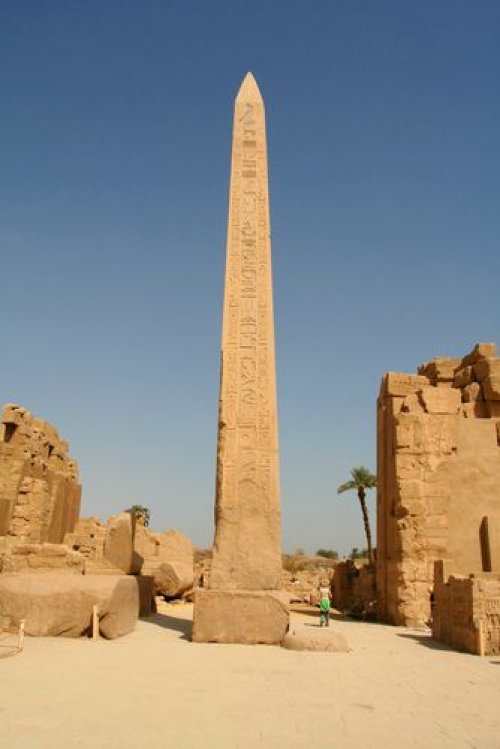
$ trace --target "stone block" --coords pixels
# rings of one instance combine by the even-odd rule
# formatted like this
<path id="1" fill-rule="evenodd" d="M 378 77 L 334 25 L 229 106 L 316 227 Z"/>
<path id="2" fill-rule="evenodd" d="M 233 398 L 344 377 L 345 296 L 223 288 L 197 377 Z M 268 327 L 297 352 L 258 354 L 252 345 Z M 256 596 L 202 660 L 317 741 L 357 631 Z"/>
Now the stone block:
<path id="1" fill-rule="evenodd" d="M 454 377 L 453 383 L 454 387 L 461 388 L 471 384 L 474 380 L 474 376 L 473 369 L 472 365 L 459 369 L 455 372 Z"/>
<path id="2" fill-rule="evenodd" d="M 485 358 L 476 362 L 473 367 L 475 378 L 478 382 L 482 382 L 488 377 L 494 376 L 495 377 L 500 377 L 500 359 L 496 358 Z"/>
<path id="3" fill-rule="evenodd" d="M 288 629 L 289 617 L 289 609 L 282 593 L 278 591 L 243 591 L 204 590 L 200 589 L 195 592 L 195 601 L 192 636 L 193 642 L 207 642 L 253 644 L 277 644 L 281 643 Z"/>
<path id="4" fill-rule="evenodd" d="M 343 635 L 333 630 L 331 626 L 318 631 L 306 631 L 303 629 L 287 633 L 281 643 L 284 648 L 291 650 L 322 652 L 351 652 L 347 642 Z"/>
<path id="5" fill-rule="evenodd" d="M 381 395 L 392 397 L 405 397 L 419 389 L 428 385 L 428 380 L 425 376 L 407 374 L 403 373 L 387 372 L 382 380 L 381 389 Z"/>
<path id="6" fill-rule="evenodd" d="M 401 412 L 405 413 L 416 414 L 421 414 L 425 413 L 423 406 L 419 397 L 417 393 L 411 393 L 410 395 L 406 396 L 404 400 L 401 408 Z"/>
<path id="7" fill-rule="evenodd" d="M 430 414 L 459 414 L 461 403 L 461 394 L 459 390 L 452 388 L 438 388 L 429 386 L 423 388 L 419 391 L 419 395 L 426 412 Z"/>
<path id="8" fill-rule="evenodd" d="M 486 418 L 489 416 L 487 408 L 487 404 L 483 401 L 477 401 L 473 402 L 467 403 L 462 404 L 462 415 L 466 418 Z"/>
<path id="9" fill-rule="evenodd" d="M 418 373 L 426 377 L 434 384 L 441 382 L 453 382 L 455 374 L 455 370 L 460 366 L 460 359 L 440 357 L 442 358 L 435 358 L 418 367 Z"/>
<path id="10" fill-rule="evenodd" d="M 462 399 L 464 403 L 479 401 L 483 401 L 483 391 L 480 382 L 472 382 L 472 383 L 464 387 L 462 391 Z"/>
<path id="11" fill-rule="evenodd" d="M 484 379 L 482 384 L 484 396 L 485 400 L 490 401 L 500 401 L 500 375 L 494 374 L 490 374 Z"/>
<path id="12" fill-rule="evenodd" d="M 173 561 L 171 562 L 164 562 L 154 569 L 153 576 L 154 580 L 155 592 L 171 598 L 176 598 L 180 596 L 193 585 L 193 565 Z"/>
<path id="13" fill-rule="evenodd" d="M 136 553 L 134 564 L 136 568 L 140 567 L 143 575 L 153 575 L 155 582 L 155 592 L 170 597 L 178 597 L 192 586 L 194 581 L 194 554 L 191 540 L 183 534 L 172 530 L 162 533 L 154 533 L 139 524 L 136 528 L 134 547 Z"/>
<path id="14" fill-rule="evenodd" d="M 484 358 L 493 358 L 497 356 L 496 343 L 485 342 L 477 343 L 471 353 L 462 358 L 460 367 L 463 367 L 475 364 L 478 361 Z"/>
<path id="15" fill-rule="evenodd" d="M 113 566 L 127 574 L 131 574 L 133 563 L 134 540 L 135 520 L 135 514 L 128 512 L 122 512 L 108 520 L 104 545 L 104 556 Z"/>
<path id="16" fill-rule="evenodd" d="M 17 627 L 24 618 L 26 634 L 36 636 L 54 636 L 77 637 L 90 634 L 93 606 L 99 606 L 99 627 L 101 635 L 111 640 L 134 630 L 139 611 L 139 596 L 137 584 L 133 577 L 121 576 L 97 576 L 89 575 L 77 576 L 48 573 L 44 575 L 33 575 L 25 574 L 0 576 L 0 618 L 8 622 L 9 627 Z"/>

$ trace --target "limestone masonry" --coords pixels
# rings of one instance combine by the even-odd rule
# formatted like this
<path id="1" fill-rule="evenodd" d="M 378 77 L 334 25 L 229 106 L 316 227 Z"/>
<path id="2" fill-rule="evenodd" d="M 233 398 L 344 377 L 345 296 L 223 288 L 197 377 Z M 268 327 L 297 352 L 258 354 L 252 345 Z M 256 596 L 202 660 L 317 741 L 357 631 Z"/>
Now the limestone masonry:
<path id="1" fill-rule="evenodd" d="M 426 624 L 430 617 L 430 595 L 433 584 L 434 562 L 442 559 L 453 574 L 464 575 L 500 571 L 500 506 L 498 490 L 500 483 L 500 362 L 493 343 L 478 343 L 470 354 L 461 359 L 436 358 L 420 366 L 416 375 L 389 372 L 383 376 L 378 402 L 377 533 L 377 589 L 379 616 L 384 621 L 415 626 Z"/>
<path id="2" fill-rule="evenodd" d="M 79 515 L 81 492 L 76 461 L 68 456 L 68 443 L 60 439 L 56 430 L 46 421 L 35 418 L 25 408 L 12 404 L 4 406 L 0 434 L 0 536 L 5 536 L 18 542 L 37 544 L 49 542 L 58 544 L 62 542 L 65 534 L 73 530 Z"/>
<path id="3" fill-rule="evenodd" d="M 235 101 L 222 339 L 216 485 L 216 531 L 208 590 L 198 592 L 195 602 L 193 639 L 242 642 L 280 642 L 288 617 L 278 592 L 281 578 L 281 540 L 275 359 L 267 164 L 264 104 L 255 80 L 249 72 L 243 82 Z M 243 591 L 247 591 L 255 611 L 262 614 L 236 620 L 235 600 L 242 602 Z M 224 619 L 234 617 L 230 629 L 222 626 Z"/>

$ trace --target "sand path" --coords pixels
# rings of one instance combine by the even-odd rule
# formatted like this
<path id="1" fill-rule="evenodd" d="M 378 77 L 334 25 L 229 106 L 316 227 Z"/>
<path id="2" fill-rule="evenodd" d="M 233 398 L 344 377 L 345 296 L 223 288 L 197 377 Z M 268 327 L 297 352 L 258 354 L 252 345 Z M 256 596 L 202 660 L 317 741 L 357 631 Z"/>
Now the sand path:
<path id="1" fill-rule="evenodd" d="M 24 654 L 0 658 L 0 748 L 55 749 L 62 747 L 120 748 L 225 749 L 323 747 L 377 749 L 397 747 L 427 749 L 434 747 L 500 749 L 500 658 L 478 658 L 435 646 L 426 634 L 380 625 L 334 620 L 330 628 L 345 635 L 353 651 L 349 653 L 314 653 L 286 651 L 277 647 L 193 644 L 187 639 L 193 609 L 188 605 L 166 607 L 152 619 L 140 621 L 134 634 L 114 641 L 27 638 Z M 293 617 L 293 627 L 317 626 L 317 619 L 300 614 Z"/>

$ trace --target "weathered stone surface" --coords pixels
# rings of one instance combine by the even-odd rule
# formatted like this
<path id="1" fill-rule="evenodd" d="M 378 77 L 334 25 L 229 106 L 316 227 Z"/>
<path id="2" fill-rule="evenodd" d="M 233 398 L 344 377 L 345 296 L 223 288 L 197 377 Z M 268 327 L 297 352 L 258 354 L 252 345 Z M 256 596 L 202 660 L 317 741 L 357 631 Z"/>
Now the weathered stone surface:
<path id="1" fill-rule="evenodd" d="M 485 385 L 491 377 L 494 346 L 489 344 L 476 346 L 472 355 L 462 361 L 457 373 L 469 368 L 461 377 L 455 377 L 453 389 L 438 381 L 425 387 L 415 385 L 415 392 L 407 394 L 399 411 L 393 407 L 394 398 L 388 395 L 383 379 L 377 410 L 377 599 L 380 618 L 393 623 L 424 627 L 430 616 L 429 592 L 433 584 L 433 565 L 435 560 L 445 558 L 453 562 L 458 573 L 465 574 L 482 569 L 479 541 L 479 530 L 483 516 L 489 516 L 492 529 L 500 520 L 500 507 L 496 498 L 500 477 L 499 433 L 496 420 L 500 417 L 500 401 L 481 399 L 487 397 Z M 500 559 L 500 533 L 491 537 L 492 558 Z M 483 382 L 469 381 L 477 374 Z"/>
<path id="2" fill-rule="evenodd" d="M 25 408 L 9 403 L 3 410 L 0 449 L 0 536 L 8 535 L 30 543 L 61 543 L 66 532 L 72 531 L 78 517 L 81 491 L 78 479 L 78 469 L 76 461 L 67 455 L 68 443 L 60 439 L 56 431 L 48 422 L 35 418 Z"/>
<path id="3" fill-rule="evenodd" d="M 153 577 L 155 586 L 155 591 L 169 598 L 179 597 L 179 596 L 193 586 L 193 566 L 172 561 L 173 562 L 164 562 L 154 569 Z"/>
<path id="4" fill-rule="evenodd" d="M 335 566 L 331 587 L 332 593 L 332 602 L 335 608 L 341 611 L 364 618 L 374 618 L 376 613 L 376 571 L 374 565 L 361 565 L 351 560 L 339 561 Z"/>
<path id="5" fill-rule="evenodd" d="M 462 576 L 456 574 L 443 576 L 439 561 L 436 565 L 434 581 L 434 603 L 432 615 L 432 632 L 435 639 L 457 649 L 475 654 L 500 655 L 500 575 L 490 574 Z"/>
<path id="6" fill-rule="evenodd" d="M 0 572 L 8 573 L 21 572 L 37 572 L 41 573 L 58 571 L 71 573 L 80 575 L 84 573 L 85 558 L 77 552 L 70 550 L 66 545 L 49 543 L 37 544 L 19 543 L 15 537 L 0 537 Z"/>
<path id="7" fill-rule="evenodd" d="M 270 237 L 264 104 L 253 75 L 247 74 L 235 101 L 230 199 L 223 322 L 216 493 L 216 527 L 210 586 L 220 589 L 279 589 L 281 574 L 281 541 L 278 460 L 278 442 Z"/>
<path id="8" fill-rule="evenodd" d="M 453 385 L 457 388 L 463 388 L 468 385 L 474 382 L 474 377 L 473 368 L 471 365 L 457 370 L 454 375 Z"/>
<path id="9" fill-rule="evenodd" d="M 95 517 L 79 519 L 73 533 L 67 534 L 64 539 L 65 544 L 85 557 L 86 561 L 85 567 L 87 574 L 116 574 L 120 572 L 130 574 L 134 572 L 134 550 L 135 516 L 128 512 L 122 512 L 115 516 L 110 517 L 106 525 Z"/>
<path id="10" fill-rule="evenodd" d="M 484 396 L 487 401 L 500 401 L 500 375 L 494 375 L 490 375 L 485 378 L 482 383 Z"/>
<path id="11" fill-rule="evenodd" d="M 419 396 L 426 412 L 430 414 L 456 414 L 460 412 L 461 397 L 460 392 L 455 389 L 445 389 L 429 386 L 419 390 Z"/>
<path id="12" fill-rule="evenodd" d="M 271 592 L 279 589 L 282 571 L 278 436 L 268 183 L 264 103 L 255 80 L 249 72 L 242 84 L 235 102 L 223 320 L 218 430 L 216 494 L 216 529 L 207 597 L 195 597 L 193 630 L 197 639 L 238 642 L 274 642 L 288 615 Z M 238 612 L 234 612 L 232 591 L 238 592 Z M 257 597 L 248 591 L 269 591 L 269 595 Z M 247 620 L 240 611 L 250 611 Z M 267 617 L 267 621 L 259 621 L 258 617 Z"/>
<path id="13" fill-rule="evenodd" d="M 288 632 L 285 636 L 282 642 L 282 646 L 287 649 L 302 651 L 329 652 L 351 652 L 347 642 L 343 635 L 336 631 L 330 626 L 319 631 L 315 630 L 306 631 L 302 628 L 299 630 Z"/>
<path id="14" fill-rule="evenodd" d="M 230 591 L 208 590 L 198 589 L 195 594 L 195 616 L 193 622 L 192 638 L 194 642 L 206 642 L 256 644 L 280 644 L 287 630 L 289 617 L 288 606 L 283 595 L 274 591 L 236 590 Z"/>
<path id="15" fill-rule="evenodd" d="M 487 342 L 481 342 L 476 344 L 471 353 L 465 356 L 461 361 L 460 367 L 471 366 L 481 359 L 490 357 L 493 358 L 497 356 L 496 344 Z"/>
<path id="16" fill-rule="evenodd" d="M 7 627 L 17 627 L 21 619 L 25 619 L 25 630 L 28 635 L 77 637 L 91 633 L 93 604 L 99 606 L 99 632 L 110 640 L 132 631 L 138 618 L 139 606 L 138 586 L 135 578 L 124 576 L 63 575 L 59 574 L 27 575 L 0 575 L 0 621 Z"/>
<path id="17" fill-rule="evenodd" d="M 475 363 L 473 366 L 474 375 L 478 382 L 483 382 L 488 377 L 500 377 L 500 358 L 483 358 Z"/>
<path id="18" fill-rule="evenodd" d="M 194 581 L 194 554 L 191 540 L 182 533 L 172 530 L 162 533 L 154 533 L 147 528 L 139 525 L 136 527 L 135 542 L 135 550 L 142 575 L 153 575 L 156 593 L 171 597 L 178 597 L 192 586 Z"/>
<path id="19" fill-rule="evenodd" d="M 386 396 L 404 397 L 414 392 L 420 388 L 427 386 L 429 382 L 425 376 L 391 372 L 387 372 L 382 379 L 381 388 L 381 393 Z"/>
<path id="20" fill-rule="evenodd" d="M 462 399 L 464 403 L 479 401 L 483 401 L 483 392 L 480 383 L 476 382 L 473 382 L 468 385 L 464 386 L 462 393 Z"/>
<path id="21" fill-rule="evenodd" d="M 128 512 L 123 512 L 108 519 L 104 544 L 104 556 L 111 564 L 122 571 L 126 574 L 132 573 L 135 529 L 135 514 Z"/>
<path id="22" fill-rule="evenodd" d="M 452 358 L 435 358 L 419 366 L 417 374 L 426 376 L 430 381 L 434 385 L 440 382 L 453 382 L 455 375 L 455 371 L 460 365 L 460 360 Z"/>

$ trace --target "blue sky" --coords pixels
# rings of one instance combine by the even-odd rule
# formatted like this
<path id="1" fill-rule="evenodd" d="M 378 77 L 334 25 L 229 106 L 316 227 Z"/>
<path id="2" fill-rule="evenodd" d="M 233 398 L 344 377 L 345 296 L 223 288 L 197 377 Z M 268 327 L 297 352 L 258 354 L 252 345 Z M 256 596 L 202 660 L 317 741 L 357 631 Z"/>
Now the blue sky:
<path id="1" fill-rule="evenodd" d="M 335 494 L 354 464 L 375 468 L 375 401 L 383 371 L 414 371 L 419 362 L 437 355 L 463 355 L 479 340 L 500 341 L 499 281 L 500 5 L 496 0 L 269 1 L 63 0 L 0 2 L 0 156 L 1 402 L 16 401 L 56 425 L 80 464 L 83 486 L 83 514 L 106 516 L 136 502 L 150 506 L 155 529 L 178 528 L 202 546 L 212 541 L 218 372 L 232 111 L 233 100 L 245 72 L 253 70 L 267 105 L 285 549 L 326 547 L 346 551 L 365 542 L 356 496 Z"/>

